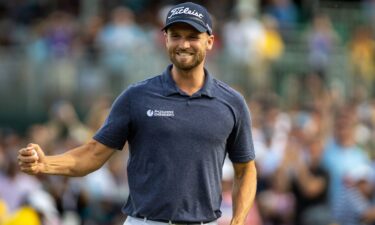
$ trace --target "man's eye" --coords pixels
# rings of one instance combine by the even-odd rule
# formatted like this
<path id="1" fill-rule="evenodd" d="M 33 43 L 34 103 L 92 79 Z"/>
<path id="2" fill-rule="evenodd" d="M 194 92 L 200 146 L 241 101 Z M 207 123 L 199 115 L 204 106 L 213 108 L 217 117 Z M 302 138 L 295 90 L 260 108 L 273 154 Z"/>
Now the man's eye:
<path id="1" fill-rule="evenodd" d="M 179 38 L 180 36 L 176 34 L 171 34 L 170 36 L 173 38 Z"/>

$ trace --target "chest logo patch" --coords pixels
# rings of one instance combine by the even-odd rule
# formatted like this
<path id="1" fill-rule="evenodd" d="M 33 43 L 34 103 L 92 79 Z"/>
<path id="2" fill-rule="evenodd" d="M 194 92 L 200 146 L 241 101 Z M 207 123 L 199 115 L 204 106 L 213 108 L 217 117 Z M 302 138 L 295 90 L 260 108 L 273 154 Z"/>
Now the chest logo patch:
<path id="1" fill-rule="evenodd" d="M 146 113 L 148 117 L 174 117 L 174 111 L 172 110 L 156 110 L 149 109 Z"/>

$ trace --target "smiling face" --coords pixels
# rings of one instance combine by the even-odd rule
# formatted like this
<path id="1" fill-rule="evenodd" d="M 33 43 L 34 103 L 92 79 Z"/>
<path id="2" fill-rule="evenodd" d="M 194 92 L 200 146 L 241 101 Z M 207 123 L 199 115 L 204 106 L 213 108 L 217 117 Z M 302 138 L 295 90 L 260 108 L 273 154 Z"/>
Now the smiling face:
<path id="1" fill-rule="evenodd" d="M 206 52 L 212 48 L 214 38 L 213 35 L 209 35 L 206 33 L 202 33 L 198 31 L 191 26 L 185 23 L 176 23 L 167 28 L 165 36 L 166 40 L 166 47 L 171 61 L 176 68 L 181 70 L 188 71 L 202 64 L 206 56 Z"/>

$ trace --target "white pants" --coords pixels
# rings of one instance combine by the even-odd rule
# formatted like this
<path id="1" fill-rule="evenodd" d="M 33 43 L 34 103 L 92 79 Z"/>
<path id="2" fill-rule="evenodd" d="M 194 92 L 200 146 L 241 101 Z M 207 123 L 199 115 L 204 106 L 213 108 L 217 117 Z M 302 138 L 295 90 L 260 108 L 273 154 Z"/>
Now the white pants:
<path id="1" fill-rule="evenodd" d="M 128 216 L 124 224 L 122 225 L 174 225 L 174 223 L 167 223 L 154 221 L 145 219 L 137 218 L 129 216 Z M 217 221 L 213 221 L 209 223 L 205 223 L 205 225 L 218 225 Z M 204 223 L 198 223 L 195 225 L 200 225 Z M 185 224 L 180 224 L 183 225 Z M 180 225 L 179 223 L 178 225 Z"/>

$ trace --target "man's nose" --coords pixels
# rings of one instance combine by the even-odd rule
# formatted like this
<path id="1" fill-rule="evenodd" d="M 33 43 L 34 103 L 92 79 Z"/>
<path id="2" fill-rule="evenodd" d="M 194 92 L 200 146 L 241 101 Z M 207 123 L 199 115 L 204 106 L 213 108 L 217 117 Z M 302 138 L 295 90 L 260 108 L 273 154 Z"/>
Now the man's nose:
<path id="1" fill-rule="evenodd" d="M 180 43 L 180 47 L 185 49 L 190 47 L 190 42 L 186 39 L 182 39 Z"/>

